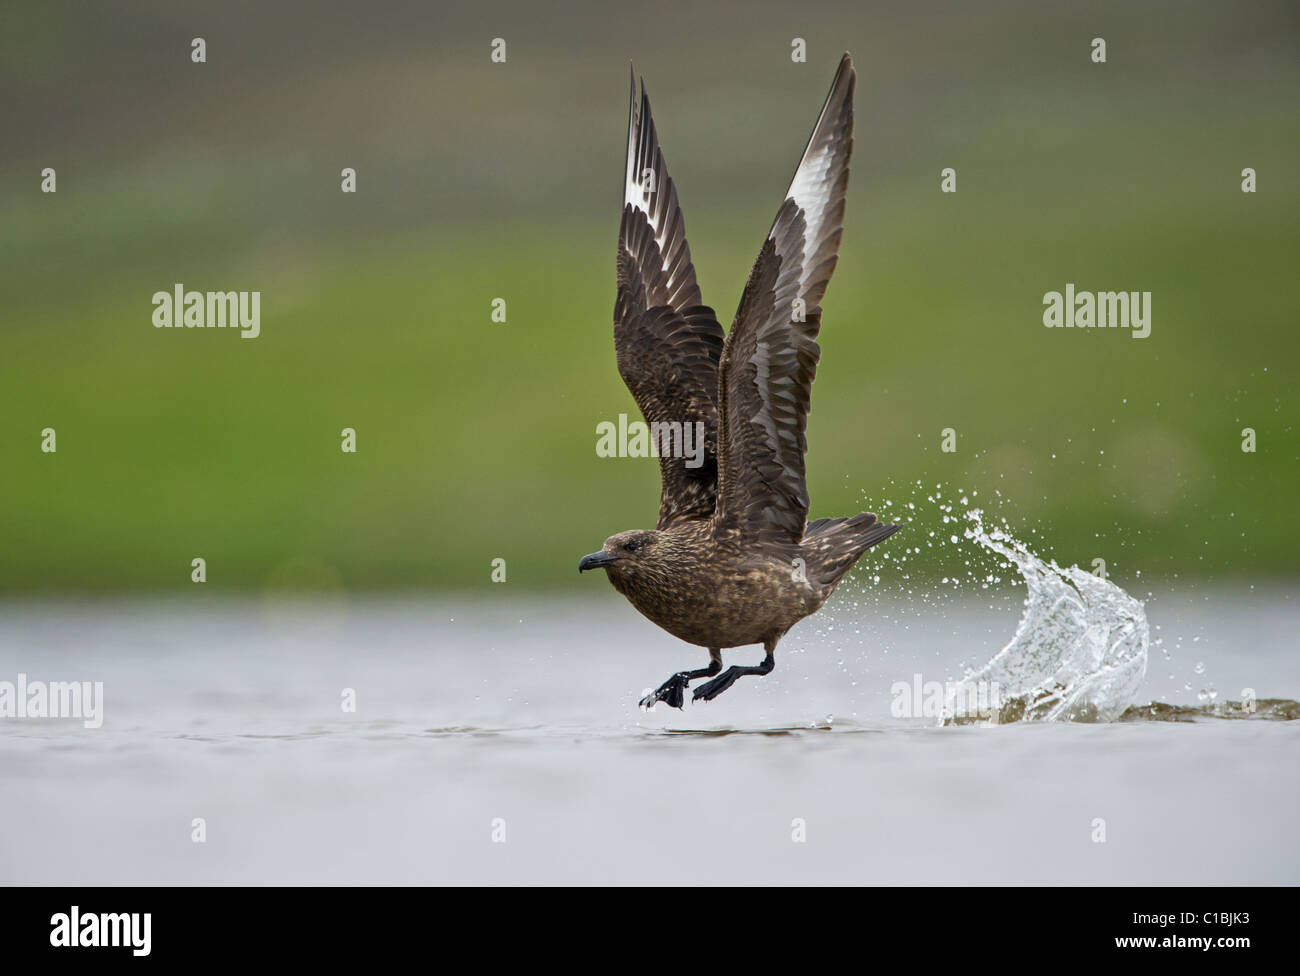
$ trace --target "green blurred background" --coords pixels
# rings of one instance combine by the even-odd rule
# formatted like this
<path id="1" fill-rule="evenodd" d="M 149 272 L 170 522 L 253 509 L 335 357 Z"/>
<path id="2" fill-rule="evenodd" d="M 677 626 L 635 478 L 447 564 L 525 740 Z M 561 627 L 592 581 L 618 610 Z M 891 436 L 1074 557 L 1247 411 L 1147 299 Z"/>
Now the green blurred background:
<path id="1" fill-rule="evenodd" d="M 629 60 L 646 78 L 705 295 L 726 325 L 843 49 L 853 51 L 859 74 L 856 147 L 840 267 L 825 302 L 823 354 L 808 432 L 814 517 L 912 500 L 917 480 L 971 489 L 1063 563 L 1105 557 L 1115 578 L 1261 578 L 1297 572 L 1297 266 L 1300 28 L 1294 3 L 578 3 L 8 4 L 0 15 L 0 525 L 0 592 L 154 591 L 190 587 L 190 559 L 205 557 L 210 587 L 258 591 L 487 589 L 493 557 L 506 558 L 513 584 L 577 587 L 576 560 L 616 530 L 653 525 L 659 491 L 655 461 L 596 457 L 596 423 L 636 409 L 615 371 L 611 327 Z M 262 337 L 250 341 L 224 330 L 154 330 L 150 297 L 178 281 L 193 289 L 262 291 Z M 1042 295 L 1069 282 L 1083 289 L 1152 291 L 1152 336 L 1042 328 Z M 950 571 L 938 555 L 913 562 L 913 575 Z M 190 38 L 206 38 L 208 63 L 190 63 Z M 939 193 L 941 168 L 956 168 L 958 193 Z M 57 428 L 58 453 L 40 453 L 41 428 Z M 342 167 L 358 170 L 358 193 L 339 192 Z M 791 37 L 807 38 L 808 63 L 791 63 Z M 358 453 L 340 452 L 341 428 L 358 430 Z M 38 192 L 45 166 L 57 169 L 58 193 Z M 1092 37 L 1106 38 L 1108 63 L 1090 62 Z M 939 451 L 943 427 L 958 430 L 957 453 Z M 1258 193 L 1240 192 L 1245 166 L 1258 171 Z M 490 62 L 492 38 L 507 40 L 507 63 Z M 495 297 L 507 299 L 508 323 L 489 321 Z M 1258 431 L 1258 453 L 1241 452 L 1244 426 Z"/>

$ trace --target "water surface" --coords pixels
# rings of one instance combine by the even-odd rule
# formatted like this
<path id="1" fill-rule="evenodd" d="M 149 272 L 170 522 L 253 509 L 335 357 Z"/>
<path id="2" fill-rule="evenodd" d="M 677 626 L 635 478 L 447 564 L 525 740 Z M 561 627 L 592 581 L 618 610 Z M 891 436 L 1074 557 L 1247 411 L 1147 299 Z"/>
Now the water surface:
<path id="1" fill-rule="evenodd" d="M 637 617 L 614 593 L 602 590 L 583 602 L 544 600 L 363 601 L 293 604 L 252 601 L 58 603 L 0 606 L 0 679 L 104 681 L 104 723 L 96 730 L 70 719 L 0 719 L 0 881 L 7 883 L 326 883 L 651 882 L 674 883 L 1296 883 L 1300 877 L 1295 821 L 1300 722 L 1208 718 L 1206 710 L 1250 687 L 1262 698 L 1300 699 L 1296 606 L 1291 591 L 1243 587 L 1157 596 L 1147 607 L 1171 657 L 1155 650 L 1137 700 L 1169 708 L 1111 723 L 1046 722 L 937 728 L 935 717 L 895 717 L 895 683 L 957 678 L 994 656 L 1015 629 L 1020 595 L 954 599 L 937 608 L 848 588 L 782 643 L 773 676 L 743 679 L 714 703 L 644 713 L 635 706 L 644 689 L 703 657 Z M 206 843 L 192 842 L 195 817 L 205 820 Z M 342 711 L 344 688 L 355 691 L 356 712 Z"/>

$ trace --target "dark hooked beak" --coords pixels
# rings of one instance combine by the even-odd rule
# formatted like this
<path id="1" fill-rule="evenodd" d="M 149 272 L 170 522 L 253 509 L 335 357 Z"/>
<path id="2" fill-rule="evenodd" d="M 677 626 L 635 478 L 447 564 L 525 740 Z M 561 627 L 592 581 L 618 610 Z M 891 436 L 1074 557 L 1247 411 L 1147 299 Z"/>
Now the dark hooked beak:
<path id="1" fill-rule="evenodd" d="M 617 561 L 618 557 L 608 555 L 603 551 L 600 551 L 584 556 L 580 561 L 578 568 L 580 573 L 586 570 L 592 570 L 605 567 Z"/>

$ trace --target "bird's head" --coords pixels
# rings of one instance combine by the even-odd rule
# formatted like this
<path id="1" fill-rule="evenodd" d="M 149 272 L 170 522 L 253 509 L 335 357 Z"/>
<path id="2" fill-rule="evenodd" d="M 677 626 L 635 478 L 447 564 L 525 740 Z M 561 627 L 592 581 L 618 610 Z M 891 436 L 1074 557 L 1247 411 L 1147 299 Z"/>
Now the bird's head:
<path id="1" fill-rule="evenodd" d="M 651 569 L 657 561 L 662 533 L 656 530 L 630 530 L 613 535 L 606 540 L 602 549 L 583 557 L 578 566 L 580 574 L 584 570 L 605 568 L 610 578 L 615 580 L 631 578 Z"/>

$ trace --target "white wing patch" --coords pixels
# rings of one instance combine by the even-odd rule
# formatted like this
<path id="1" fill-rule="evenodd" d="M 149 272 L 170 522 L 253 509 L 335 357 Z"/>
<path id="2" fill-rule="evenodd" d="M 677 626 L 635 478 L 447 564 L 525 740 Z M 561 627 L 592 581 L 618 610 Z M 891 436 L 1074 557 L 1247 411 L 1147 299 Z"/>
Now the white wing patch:
<path id="1" fill-rule="evenodd" d="M 830 172 L 835 162 L 835 145 L 831 143 L 818 147 L 810 146 L 807 154 L 798 169 L 787 193 L 787 198 L 792 199 L 797 207 L 804 211 L 805 229 L 803 254 L 804 266 L 800 282 L 800 294 L 807 290 L 810 260 L 818 242 L 822 239 L 825 216 L 833 187 Z"/>
<path id="2" fill-rule="evenodd" d="M 635 101 L 635 84 L 633 84 L 629 105 L 628 139 L 624 203 L 645 214 L 654 234 L 655 241 L 661 256 L 661 269 L 666 271 L 668 266 L 664 249 L 670 208 L 662 203 L 667 193 L 667 177 L 662 154 L 653 135 L 648 100 L 642 87 L 641 112 L 637 112 Z"/>
<path id="3" fill-rule="evenodd" d="M 851 61 L 846 55 L 817 120 L 786 196 L 803 212 L 804 230 L 801 255 L 787 255 L 788 259 L 801 261 L 798 295 L 802 298 L 809 290 L 818 254 L 827 239 L 838 228 L 827 225 L 832 212 L 837 210 L 836 183 L 846 166 L 851 144 L 851 120 L 846 134 L 843 114 L 847 105 L 850 112 L 853 80 Z M 775 221 L 768 238 L 775 236 Z"/>

